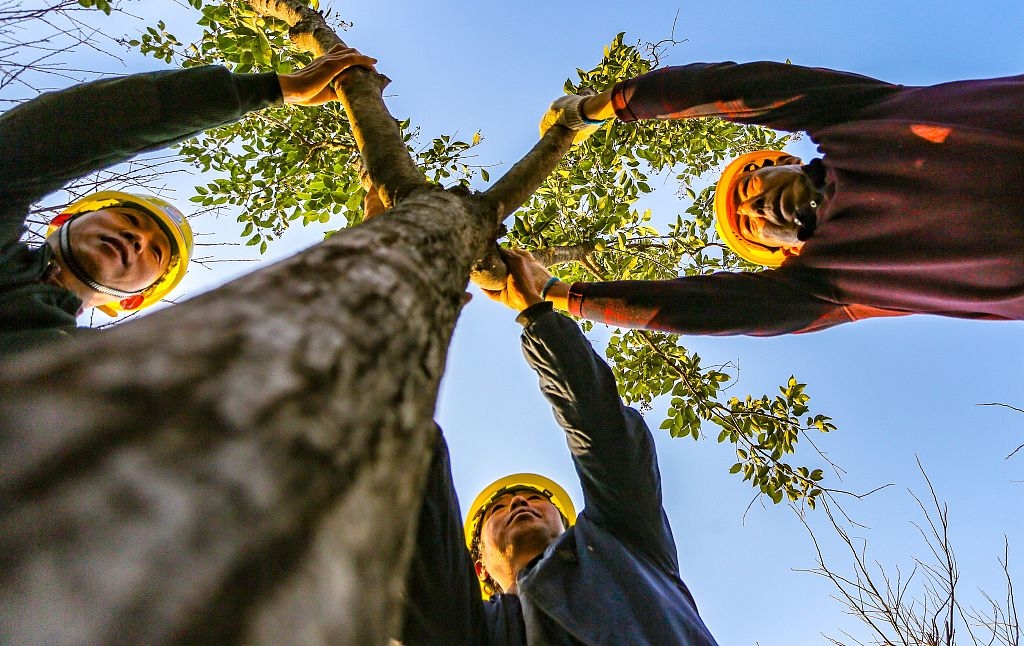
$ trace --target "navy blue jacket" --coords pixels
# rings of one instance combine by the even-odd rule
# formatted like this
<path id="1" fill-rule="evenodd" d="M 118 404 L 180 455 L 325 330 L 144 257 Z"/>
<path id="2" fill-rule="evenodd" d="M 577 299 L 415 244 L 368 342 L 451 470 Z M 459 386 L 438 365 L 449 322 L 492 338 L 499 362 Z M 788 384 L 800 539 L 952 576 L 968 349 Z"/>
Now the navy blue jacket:
<path id="1" fill-rule="evenodd" d="M 525 357 L 539 375 L 542 392 L 552 405 L 558 423 L 563 427 L 584 494 L 584 507 L 573 526 L 548 547 L 538 563 L 519 582 L 519 597 L 501 594 L 482 602 L 469 552 L 465 547 L 460 511 L 452 483 L 446 446 L 439 432 L 428 480 L 407 591 L 405 624 L 402 639 L 405 646 L 475 645 L 516 646 L 527 644 L 522 605 L 529 604 L 565 644 L 652 646 L 710 646 L 716 643 L 698 615 L 693 598 L 680 577 L 674 541 L 662 503 L 661 482 L 652 435 L 638 412 L 622 405 L 611 370 L 595 353 L 576 324 L 542 303 L 522 313 L 527 321 L 522 340 Z"/>

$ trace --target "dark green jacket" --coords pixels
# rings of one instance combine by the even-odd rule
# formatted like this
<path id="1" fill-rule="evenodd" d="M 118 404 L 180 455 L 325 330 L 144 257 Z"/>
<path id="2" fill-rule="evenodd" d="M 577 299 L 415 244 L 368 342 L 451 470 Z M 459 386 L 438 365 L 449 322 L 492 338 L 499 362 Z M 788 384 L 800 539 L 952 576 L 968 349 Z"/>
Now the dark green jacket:
<path id="1" fill-rule="evenodd" d="M 42 95 L 0 115 L 0 357 L 64 337 L 75 328 L 81 300 L 66 288 L 40 282 L 51 261 L 51 252 L 45 245 L 35 250 L 20 241 L 31 205 L 75 179 L 127 160 L 140 153 L 169 146 L 202 131 L 237 120 L 248 112 L 282 102 L 277 74 L 237 75 L 220 66 L 208 66 L 189 69 L 140 74 L 89 83 Z"/>

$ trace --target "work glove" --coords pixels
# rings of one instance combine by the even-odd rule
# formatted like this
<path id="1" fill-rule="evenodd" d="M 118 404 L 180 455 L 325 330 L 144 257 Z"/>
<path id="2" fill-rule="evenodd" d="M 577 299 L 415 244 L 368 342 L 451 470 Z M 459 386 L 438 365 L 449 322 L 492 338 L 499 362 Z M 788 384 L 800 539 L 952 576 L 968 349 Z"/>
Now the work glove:
<path id="1" fill-rule="evenodd" d="M 585 99 L 596 94 L 593 90 L 583 88 L 579 94 L 563 96 L 553 101 L 541 121 L 539 130 L 541 138 L 552 125 L 560 125 L 575 131 L 577 131 L 572 144 L 579 144 L 591 136 L 605 122 L 601 121 L 591 121 L 585 118 L 581 111 L 582 104 Z"/>

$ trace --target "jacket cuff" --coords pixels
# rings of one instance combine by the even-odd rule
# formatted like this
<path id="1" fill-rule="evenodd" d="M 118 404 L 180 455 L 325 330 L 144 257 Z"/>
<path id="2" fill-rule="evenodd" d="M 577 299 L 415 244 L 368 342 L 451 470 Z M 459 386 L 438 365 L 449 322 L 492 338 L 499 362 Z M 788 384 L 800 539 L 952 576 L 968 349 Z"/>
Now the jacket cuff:
<path id="1" fill-rule="evenodd" d="M 586 284 L 581 282 L 576 282 L 571 285 L 568 293 L 567 302 L 567 312 L 571 315 L 578 318 L 585 318 L 582 313 L 582 309 L 585 296 L 581 292 L 581 287 Z"/>
<path id="2" fill-rule="evenodd" d="M 543 301 L 530 306 L 521 312 L 515 319 L 526 329 L 538 319 L 548 313 L 553 312 L 553 306 L 551 302 Z"/>
<path id="3" fill-rule="evenodd" d="M 616 83 L 613 88 L 611 96 L 611 103 L 618 120 L 624 122 L 632 122 L 638 119 L 628 106 L 628 102 L 633 93 L 629 87 L 632 79 Z"/>
<path id="4" fill-rule="evenodd" d="M 242 109 L 252 111 L 275 105 L 283 105 L 283 97 L 277 73 L 273 72 L 254 74 L 232 74 Z"/>

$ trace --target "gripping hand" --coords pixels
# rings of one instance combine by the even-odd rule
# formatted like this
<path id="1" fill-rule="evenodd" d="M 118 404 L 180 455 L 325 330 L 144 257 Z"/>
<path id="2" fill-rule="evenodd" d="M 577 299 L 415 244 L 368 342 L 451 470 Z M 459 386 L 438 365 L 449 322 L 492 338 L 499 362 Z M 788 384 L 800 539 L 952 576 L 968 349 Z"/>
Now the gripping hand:
<path id="1" fill-rule="evenodd" d="M 587 120 L 582 111 L 583 100 L 595 95 L 595 91 L 583 89 L 580 94 L 563 96 L 553 101 L 541 121 L 539 130 L 541 138 L 554 125 L 560 125 L 577 132 L 572 143 L 578 144 L 590 137 L 604 122 Z"/>

